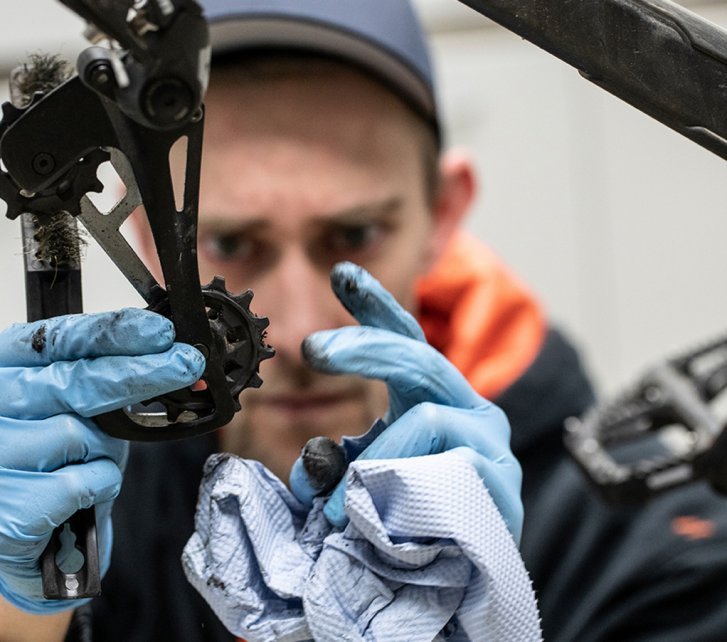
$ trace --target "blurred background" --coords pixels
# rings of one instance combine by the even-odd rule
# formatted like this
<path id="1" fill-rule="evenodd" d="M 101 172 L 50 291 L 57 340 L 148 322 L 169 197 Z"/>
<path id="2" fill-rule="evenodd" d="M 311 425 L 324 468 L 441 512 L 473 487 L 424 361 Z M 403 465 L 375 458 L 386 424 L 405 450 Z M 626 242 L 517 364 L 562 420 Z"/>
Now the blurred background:
<path id="1" fill-rule="evenodd" d="M 601 393 L 613 393 L 655 359 L 727 331 L 727 168 L 725 162 L 582 79 L 575 70 L 499 27 L 455 0 L 415 0 L 432 36 L 449 144 L 466 146 L 475 157 L 480 176 L 480 194 L 469 227 L 492 246 L 537 293 L 554 322 L 566 329 L 580 346 Z M 6 100 L 7 72 L 34 51 L 58 52 L 72 60 L 85 45 L 82 21 L 55 0 L 25 0 L 4 6 L 0 35 L 0 98 Z M 102 252 L 91 243 L 84 266 L 85 307 L 89 312 L 143 303 Z M 0 266 L 4 297 L 0 312 L 0 327 L 25 318 L 19 223 L 0 220 Z M 684 0 L 681 4 L 717 24 L 727 27 L 727 0 Z"/>

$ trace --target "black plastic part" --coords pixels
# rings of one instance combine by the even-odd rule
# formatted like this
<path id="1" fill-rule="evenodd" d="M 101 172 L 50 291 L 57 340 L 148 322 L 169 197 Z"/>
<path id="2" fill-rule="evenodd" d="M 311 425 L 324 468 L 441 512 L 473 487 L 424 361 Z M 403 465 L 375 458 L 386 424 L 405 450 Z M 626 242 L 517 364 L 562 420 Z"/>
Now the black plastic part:
<path id="1" fill-rule="evenodd" d="M 118 53 L 101 47 L 92 47 L 83 52 L 78 60 L 79 75 L 90 88 L 113 100 L 126 116 L 147 127 L 157 129 L 173 129 L 190 121 L 201 106 L 209 72 L 209 32 L 200 7 L 194 0 L 165 0 L 167 11 L 157 10 L 157 0 L 150 0 L 142 7 L 132 9 L 131 1 L 107 3 L 107 8 L 88 0 L 60 0 L 65 4 L 97 26 L 105 33 L 119 41 L 127 53 L 120 57 Z M 148 28 L 138 30 L 129 19 L 130 8 Z M 113 68 L 121 63 L 128 81 L 118 83 Z"/>
<path id="2" fill-rule="evenodd" d="M 727 494 L 727 437 L 719 409 L 723 393 L 727 388 L 727 339 L 720 339 L 663 362 L 649 369 L 636 385 L 613 400 L 604 402 L 588 411 L 581 419 L 571 419 L 566 423 L 565 444 L 571 454 L 601 495 L 611 502 L 623 504 L 638 503 L 676 486 L 704 478 L 719 492 Z"/>
<path id="3" fill-rule="evenodd" d="M 727 31 L 672 2 L 661 0 L 576 0 L 568 2 L 561 0 L 460 0 L 465 4 L 578 69 L 584 77 L 723 158 L 727 156 Z"/>
<path id="4" fill-rule="evenodd" d="M 43 583 L 43 594 L 46 599 L 67 600 L 99 596 L 101 592 L 101 585 L 95 508 L 78 510 L 67 522 L 71 531 L 76 537 L 76 547 L 84 557 L 84 563 L 78 571 L 69 573 L 63 572 L 57 564 L 56 557 L 62 546 L 61 540 L 62 526 L 55 529 L 51 539 L 41 558 L 41 567 Z"/>

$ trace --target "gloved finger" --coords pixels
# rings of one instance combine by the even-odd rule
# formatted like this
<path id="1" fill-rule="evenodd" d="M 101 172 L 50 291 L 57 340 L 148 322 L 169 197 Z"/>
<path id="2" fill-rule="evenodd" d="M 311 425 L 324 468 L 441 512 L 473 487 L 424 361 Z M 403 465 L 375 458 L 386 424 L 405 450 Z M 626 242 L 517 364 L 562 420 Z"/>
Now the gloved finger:
<path id="1" fill-rule="evenodd" d="M 47 367 L 27 368 L 5 368 L 0 371 L 5 390 L 0 402 L 0 416 L 22 419 L 39 419 L 70 412 L 87 417 L 118 409 L 192 384 L 199 380 L 204 370 L 205 360 L 199 351 L 186 344 L 176 343 L 166 352 L 133 357 L 109 356 L 93 359 L 53 363 Z"/>
<path id="2" fill-rule="evenodd" d="M 15 324 L 0 332 L 0 366 L 41 366 L 56 362 L 112 355 L 132 356 L 162 352 L 173 344 L 175 333 L 171 322 L 161 315 L 141 309 L 127 308 L 118 311 L 92 314 L 67 315 L 30 323 Z"/>
<path id="3" fill-rule="evenodd" d="M 475 410 L 450 408 L 430 403 L 422 403 L 411 409 L 391 425 L 359 456 L 358 460 L 396 459 L 435 454 L 463 447 L 470 448 L 496 465 L 491 472 L 500 477 L 502 481 L 484 479 L 486 485 L 503 484 L 503 488 L 512 488 L 511 494 L 497 491 L 504 505 L 497 504 L 501 512 L 513 512 L 507 504 L 509 496 L 519 500 L 520 478 L 513 476 L 513 468 L 519 472 L 519 465 L 509 449 L 510 430 L 508 421 L 501 409 L 493 404 L 488 404 Z M 332 524 L 341 527 L 347 522 L 344 509 L 345 479 L 334 490 L 325 507 L 326 516 Z M 500 475 L 500 464 L 505 464 Z"/>
<path id="4" fill-rule="evenodd" d="M 311 507 L 313 502 L 314 497 L 320 494 L 320 489 L 315 487 L 303 466 L 301 457 L 298 457 L 292 466 L 289 478 L 289 485 L 292 492 L 295 496 L 304 506 Z"/>
<path id="5" fill-rule="evenodd" d="M 395 333 L 420 341 L 426 341 L 423 331 L 414 317 L 402 307 L 386 289 L 364 269 L 350 262 L 344 262 L 334 265 L 331 274 L 331 284 L 334 292 L 344 306 L 360 324 L 389 330 Z"/>
<path id="6" fill-rule="evenodd" d="M 93 420 L 85 419 L 73 414 L 62 414 L 40 420 L 30 421 L 4 418 L 0 419 L 0 468 L 28 471 L 49 472 L 67 465 L 107 457 L 123 468 L 128 448 L 127 442 L 110 437 L 98 428 Z"/>
<path id="7" fill-rule="evenodd" d="M 97 532 L 97 536 L 99 544 L 99 553 L 100 557 L 99 561 L 102 577 L 103 577 L 110 566 L 113 547 L 113 525 L 111 517 L 112 513 L 113 501 L 108 502 L 101 502 L 95 505 L 96 510 Z"/>
<path id="8" fill-rule="evenodd" d="M 308 336 L 303 343 L 303 354 L 313 367 L 323 372 L 333 374 L 351 374 L 384 381 L 389 385 L 390 403 L 395 417 L 418 404 L 427 401 L 453 407 L 477 407 L 483 401 L 463 376 L 444 356 L 429 345 L 388 331 L 374 328 L 349 326 L 333 330 L 319 331 Z"/>
<path id="9" fill-rule="evenodd" d="M 55 528 L 67 520 L 80 509 L 111 501 L 119 494 L 122 481 L 122 472 L 114 462 L 108 459 L 99 459 L 87 463 L 71 465 L 49 473 L 6 470 L 0 471 L 0 514 L 6 516 L 0 529 L 1 546 L 0 559 L 29 554 L 28 542 L 33 540 L 45 542 Z"/>

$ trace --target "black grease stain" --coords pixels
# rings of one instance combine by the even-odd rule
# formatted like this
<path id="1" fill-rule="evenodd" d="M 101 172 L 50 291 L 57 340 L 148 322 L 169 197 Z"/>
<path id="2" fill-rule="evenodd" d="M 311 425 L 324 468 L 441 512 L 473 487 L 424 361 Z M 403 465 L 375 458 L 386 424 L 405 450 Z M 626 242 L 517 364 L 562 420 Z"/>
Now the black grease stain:
<path id="1" fill-rule="evenodd" d="M 359 289 L 357 281 L 353 278 L 350 277 L 346 279 L 344 284 L 345 292 L 350 295 L 357 294 Z"/>
<path id="2" fill-rule="evenodd" d="M 31 343 L 33 350 L 38 353 L 42 353 L 45 348 L 46 344 L 46 334 L 47 328 L 45 324 L 42 324 L 34 333 L 32 337 L 32 343 Z"/>
<path id="3" fill-rule="evenodd" d="M 344 307 L 351 315 L 355 317 L 356 312 L 355 308 L 351 304 L 351 299 L 359 296 L 359 289 L 357 281 L 352 276 L 345 279 L 343 286 L 343 292 L 345 293 L 345 297 L 338 297 Z"/>
<path id="4" fill-rule="evenodd" d="M 314 437 L 307 442 L 302 451 L 302 463 L 311 484 L 318 494 L 324 494 L 332 490 L 342 478 L 346 471 L 347 461 L 345 450 L 339 444 L 327 437 Z"/>
<path id="5" fill-rule="evenodd" d="M 115 311 L 108 317 L 99 320 L 98 327 L 98 332 L 105 337 L 111 337 L 117 332 L 123 321 L 124 317 L 124 312 L 119 310 L 120 311 Z"/>
<path id="6" fill-rule="evenodd" d="M 341 273 L 341 271 L 334 268 L 330 277 L 332 289 L 341 303 L 348 312 L 354 316 L 354 311 L 349 302 L 349 299 L 354 297 L 358 294 L 359 288 L 358 284 L 355 278 L 351 276 L 347 276 Z"/>
<path id="7" fill-rule="evenodd" d="M 226 583 L 219 578 L 215 576 L 210 576 L 207 580 L 206 584 L 210 587 L 220 589 L 223 591 L 226 589 Z"/>
<path id="8" fill-rule="evenodd" d="M 316 350 L 314 342 L 310 341 L 307 337 L 301 344 L 301 354 L 308 364 L 318 369 L 325 370 L 330 363 L 330 359 L 325 354 L 321 354 Z"/>

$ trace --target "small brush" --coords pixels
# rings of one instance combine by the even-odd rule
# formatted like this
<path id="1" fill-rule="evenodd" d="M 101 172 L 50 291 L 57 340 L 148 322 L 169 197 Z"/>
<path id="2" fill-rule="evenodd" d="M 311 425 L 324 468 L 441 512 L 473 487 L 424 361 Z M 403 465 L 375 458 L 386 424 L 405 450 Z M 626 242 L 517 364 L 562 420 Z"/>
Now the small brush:
<path id="1" fill-rule="evenodd" d="M 28 322 L 82 311 L 82 293 L 80 260 L 85 241 L 81 236 L 76 220 L 66 212 L 54 212 L 41 216 L 25 213 L 21 215 L 21 225 L 25 263 L 26 307 Z M 24 108 L 31 104 L 35 95 L 48 93 L 72 75 L 72 67 L 58 55 L 32 54 L 27 62 L 14 69 L 11 74 L 10 89 L 11 102 L 18 108 Z"/>
<path id="2" fill-rule="evenodd" d="M 38 215 L 27 213 L 20 214 L 25 270 L 26 309 L 28 321 L 36 321 L 66 314 L 82 312 L 81 254 L 85 243 L 75 219 L 65 210 Z M 65 523 L 55 529 L 48 545 L 41 556 L 41 566 L 44 596 L 49 599 L 74 599 L 100 595 L 100 576 L 95 511 L 91 508 L 78 511 Z M 11 102 L 18 108 L 29 107 L 37 95 L 48 93 L 71 76 L 72 66 L 56 55 L 33 54 L 26 63 L 13 70 L 10 79 Z M 46 348 L 43 327 L 34 335 L 33 348 L 41 354 Z M 60 559 L 59 553 L 65 554 L 65 559 Z"/>

